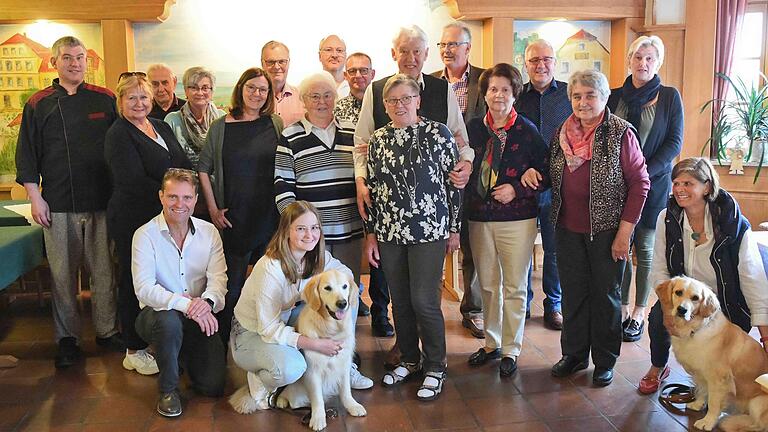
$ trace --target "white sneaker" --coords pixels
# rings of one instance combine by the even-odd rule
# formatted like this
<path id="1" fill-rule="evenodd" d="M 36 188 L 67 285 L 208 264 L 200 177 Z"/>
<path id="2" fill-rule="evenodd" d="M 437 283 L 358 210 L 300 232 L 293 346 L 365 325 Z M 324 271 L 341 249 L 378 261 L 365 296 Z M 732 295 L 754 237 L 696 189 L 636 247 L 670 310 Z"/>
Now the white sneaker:
<path id="1" fill-rule="evenodd" d="M 352 363 L 350 371 L 350 380 L 351 388 L 357 390 L 363 390 L 372 388 L 374 384 L 371 379 L 363 375 L 359 372 L 356 364 Z"/>
<path id="2" fill-rule="evenodd" d="M 263 410 L 269 409 L 269 398 L 274 389 L 270 390 L 255 373 L 249 372 L 247 374 L 247 378 L 249 393 L 251 397 L 256 403 L 256 409 Z"/>
<path id="3" fill-rule="evenodd" d="M 155 359 L 152 355 L 145 350 L 137 350 L 135 353 L 131 354 L 127 351 L 124 359 L 122 363 L 123 367 L 128 370 L 134 370 L 140 374 L 145 375 L 153 375 L 160 372 Z"/>

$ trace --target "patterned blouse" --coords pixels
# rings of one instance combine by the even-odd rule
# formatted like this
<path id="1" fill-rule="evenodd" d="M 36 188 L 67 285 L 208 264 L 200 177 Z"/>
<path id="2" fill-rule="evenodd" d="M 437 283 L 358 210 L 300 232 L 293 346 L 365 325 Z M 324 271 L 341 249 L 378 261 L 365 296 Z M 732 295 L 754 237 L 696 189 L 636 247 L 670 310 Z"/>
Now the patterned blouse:
<path id="1" fill-rule="evenodd" d="M 396 128 L 390 123 L 374 132 L 369 143 L 368 178 L 371 197 L 373 203 L 366 226 L 367 233 L 375 233 L 378 241 L 403 245 L 424 243 L 447 239 L 450 233 L 460 233 L 461 192 L 451 184 L 448 176 L 458 160 L 458 151 L 456 143 L 448 128 L 441 123 L 421 118 L 417 124 L 403 128 Z"/>
<path id="2" fill-rule="evenodd" d="M 351 123 L 353 126 L 357 124 L 362 106 L 362 100 L 359 100 L 351 94 L 343 98 L 339 99 L 336 103 L 333 113 L 339 123 Z"/>

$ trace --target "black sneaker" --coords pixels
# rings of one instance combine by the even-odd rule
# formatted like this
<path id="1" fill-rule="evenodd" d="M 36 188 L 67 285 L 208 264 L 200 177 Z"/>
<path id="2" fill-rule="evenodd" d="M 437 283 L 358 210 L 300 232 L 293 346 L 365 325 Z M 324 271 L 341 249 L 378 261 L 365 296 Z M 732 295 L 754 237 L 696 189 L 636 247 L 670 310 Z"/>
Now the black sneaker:
<path id="1" fill-rule="evenodd" d="M 182 414 L 181 398 L 177 390 L 174 390 L 170 392 L 161 394 L 158 400 L 157 407 L 157 412 L 164 417 L 176 417 Z"/>
<path id="2" fill-rule="evenodd" d="M 623 331 L 623 342 L 635 342 L 639 340 L 642 336 L 644 328 L 645 321 L 641 322 L 631 319 L 627 326 Z"/>
<path id="3" fill-rule="evenodd" d="M 74 337 L 65 337 L 60 339 L 58 345 L 58 351 L 55 358 L 55 367 L 58 369 L 62 369 L 67 368 L 75 364 L 81 355 L 81 351 Z"/>
<path id="4" fill-rule="evenodd" d="M 357 312 L 358 317 L 362 317 L 369 316 L 370 314 L 370 310 L 369 306 L 365 304 L 362 300 L 359 301 L 358 314 Z"/>
<path id="5" fill-rule="evenodd" d="M 120 333 L 117 333 L 105 338 L 96 337 L 96 344 L 101 347 L 117 352 L 123 352 L 127 349 Z"/>
<path id="6" fill-rule="evenodd" d="M 383 319 L 377 319 L 373 321 L 371 325 L 372 331 L 373 336 L 378 337 L 394 337 L 394 328 L 390 323 L 388 318 L 384 317 Z"/>

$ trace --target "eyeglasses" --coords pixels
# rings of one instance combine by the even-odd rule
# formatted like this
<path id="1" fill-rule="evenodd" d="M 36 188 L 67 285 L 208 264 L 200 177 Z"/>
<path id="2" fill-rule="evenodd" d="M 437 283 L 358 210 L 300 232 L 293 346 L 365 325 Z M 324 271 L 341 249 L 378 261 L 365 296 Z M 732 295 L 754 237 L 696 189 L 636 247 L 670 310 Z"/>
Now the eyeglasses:
<path id="1" fill-rule="evenodd" d="M 266 87 L 259 87 L 249 84 L 245 84 L 243 87 L 245 92 L 252 94 L 256 92 L 260 94 L 264 95 L 268 94 L 270 88 Z"/>
<path id="2" fill-rule="evenodd" d="M 364 68 L 350 68 L 346 70 L 347 72 L 350 76 L 355 76 L 358 72 L 362 75 L 368 75 L 371 69 L 367 68 L 363 67 Z"/>
<path id="3" fill-rule="evenodd" d="M 384 100 L 386 104 L 393 107 L 397 105 L 399 101 L 403 106 L 407 106 L 411 104 L 412 99 L 419 97 L 419 95 L 407 95 L 409 96 L 404 96 L 400 98 L 388 98 Z"/>
<path id="4" fill-rule="evenodd" d="M 448 42 L 446 43 L 440 42 L 435 45 L 437 45 L 439 49 L 447 49 L 451 50 L 455 49 L 459 46 L 466 45 L 470 43 L 468 41 L 464 41 L 462 42 Z"/>
<path id="5" fill-rule="evenodd" d="M 135 76 L 143 78 L 147 78 L 147 74 L 145 72 L 137 71 L 128 71 L 124 72 L 119 75 L 118 82 L 122 81 L 125 78 Z"/>
<path id="6" fill-rule="evenodd" d="M 323 94 L 315 93 L 309 94 L 306 96 L 311 102 L 316 103 L 320 102 L 322 100 L 327 101 L 331 101 L 333 100 L 335 95 L 331 92 L 327 92 Z"/>
<path id="7" fill-rule="evenodd" d="M 264 64 L 268 67 L 273 67 L 276 65 L 280 65 L 278 66 L 284 67 L 288 65 L 289 61 L 288 59 L 280 59 L 276 60 L 264 60 Z"/>
<path id="8" fill-rule="evenodd" d="M 300 235 L 305 235 L 307 231 L 311 231 L 313 233 L 318 233 L 322 230 L 321 229 L 320 225 L 313 225 L 309 227 L 303 225 L 299 225 L 294 228 L 295 232 L 299 234 Z"/>
<path id="9" fill-rule="evenodd" d="M 344 55 L 346 54 L 346 50 L 342 48 L 336 48 L 328 47 L 320 50 L 322 52 L 329 55 L 333 55 L 334 53 L 338 55 Z"/>
<path id="10" fill-rule="evenodd" d="M 191 92 L 197 92 L 208 93 L 212 91 L 213 87 L 205 85 L 201 87 L 196 86 L 194 85 L 193 85 L 185 87 Z"/>
<path id="11" fill-rule="evenodd" d="M 527 60 L 528 63 L 535 65 L 541 62 L 548 65 L 553 63 L 554 61 L 554 57 L 547 56 L 545 57 L 535 57 Z"/>

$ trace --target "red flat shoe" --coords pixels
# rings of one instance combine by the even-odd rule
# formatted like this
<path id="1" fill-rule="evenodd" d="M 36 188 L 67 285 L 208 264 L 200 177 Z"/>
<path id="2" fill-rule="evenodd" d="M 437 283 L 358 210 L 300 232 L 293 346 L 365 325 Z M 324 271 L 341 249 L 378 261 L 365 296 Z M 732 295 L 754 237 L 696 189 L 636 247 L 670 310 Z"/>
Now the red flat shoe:
<path id="1" fill-rule="evenodd" d="M 670 373 L 670 369 L 669 366 L 665 366 L 664 368 L 658 376 L 659 377 L 648 376 L 644 376 L 640 381 L 638 389 L 640 393 L 646 395 L 654 393 L 659 389 L 660 383 L 668 377 Z"/>

